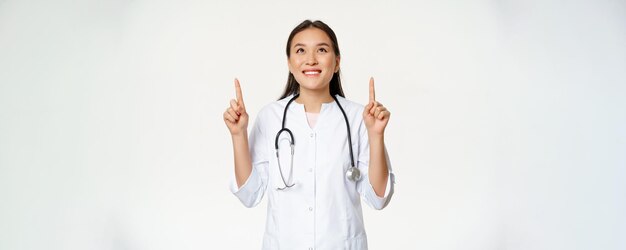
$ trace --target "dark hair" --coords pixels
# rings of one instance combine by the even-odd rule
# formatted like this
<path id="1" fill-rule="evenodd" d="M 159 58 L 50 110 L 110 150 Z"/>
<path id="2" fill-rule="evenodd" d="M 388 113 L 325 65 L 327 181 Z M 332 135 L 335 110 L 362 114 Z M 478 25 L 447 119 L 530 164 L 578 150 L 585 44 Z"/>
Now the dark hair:
<path id="1" fill-rule="evenodd" d="M 286 54 L 289 59 L 290 55 L 290 52 L 292 41 L 295 35 L 300 32 L 308 28 L 315 28 L 319 29 L 323 31 L 327 34 L 331 41 L 333 50 L 336 56 L 340 56 L 340 52 L 336 36 L 334 32 L 328 25 L 323 22 L 318 20 L 314 21 L 309 20 L 305 20 L 293 29 L 289 36 L 286 47 Z M 284 91 L 282 95 L 279 99 L 282 99 L 292 94 L 299 94 L 299 84 L 296 80 L 293 74 L 289 71 L 287 83 Z M 333 76 L 330 82 L 329 90 L 331 96 L 338 95 L 345 97 L 342 89 L 340 75 L 340 68 Z"/>

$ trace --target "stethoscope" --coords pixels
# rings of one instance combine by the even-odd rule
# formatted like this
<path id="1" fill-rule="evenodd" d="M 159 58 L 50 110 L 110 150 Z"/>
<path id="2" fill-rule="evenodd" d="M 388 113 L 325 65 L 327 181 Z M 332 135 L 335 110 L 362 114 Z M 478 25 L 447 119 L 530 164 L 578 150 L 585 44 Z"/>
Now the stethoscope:
<path id="1" fill-rule="evenodd" d="M 281 130 L 279 130 L 276 136 L 275 143 L 276 154 L 278 165 L 280 175 L 285 187 L 277 188 L 278 190 L 282 190 L 293 187 L 296 183 L 288 184 L 283 174 L 282 169 L 280 162 L 278 141 L 280 136 L 283 132 L 287 132 L 289 136 L 288 140 L 290 144 L 291 150 L 291 158 L 290 171 L 289 176 L 292 177 L 293 169 L 293 161 L 295 142 L 293 134 L 285 125 L 288 108 L 293 101 L 300 95 L 297 94 L 289 100 L 284 109 L 282 124 Z M 344 119 L 346 123 L 348 141 L 350 152 L 351 166 L 346 172 L 346 177 L 348 180 L 356 182 L 361 178 L 360 170 L 356 168 L 354 162 L 352 145 L 350 127 L 347 116 L 344 110 L 334 94 L 332 97 L 335 101 L 340 109 L 343 115 Z"/>

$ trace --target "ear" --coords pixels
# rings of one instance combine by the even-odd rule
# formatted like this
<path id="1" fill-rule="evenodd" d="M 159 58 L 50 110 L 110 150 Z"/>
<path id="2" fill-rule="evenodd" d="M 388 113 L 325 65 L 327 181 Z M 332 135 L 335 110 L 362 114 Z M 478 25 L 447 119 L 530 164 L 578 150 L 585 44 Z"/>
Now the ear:
<path id="1" fill-rule="evenodd" d="M 292 66 L 290 61 L 289 58 L 290 57 L 287 57 L 287 61 L 289 72 L 293 74 Z"/>
<path id="2" fill-rule="evenodd" d="M 336 66 L 334 72 L 337 73 L 339 71 L 340 67 L 340 56 L 336 56 Z"/>

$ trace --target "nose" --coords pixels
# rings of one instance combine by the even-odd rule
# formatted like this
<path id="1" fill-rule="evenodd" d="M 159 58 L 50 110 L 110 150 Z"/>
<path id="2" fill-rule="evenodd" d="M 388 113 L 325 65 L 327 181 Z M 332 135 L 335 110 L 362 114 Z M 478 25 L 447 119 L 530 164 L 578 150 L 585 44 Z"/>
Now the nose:
<path id="1" fill-rule="evenodd" d="M 318 63 L 317 59 L 314 53 L 310 53 L 306 59 L 306 65 L 317 65 Z"/>

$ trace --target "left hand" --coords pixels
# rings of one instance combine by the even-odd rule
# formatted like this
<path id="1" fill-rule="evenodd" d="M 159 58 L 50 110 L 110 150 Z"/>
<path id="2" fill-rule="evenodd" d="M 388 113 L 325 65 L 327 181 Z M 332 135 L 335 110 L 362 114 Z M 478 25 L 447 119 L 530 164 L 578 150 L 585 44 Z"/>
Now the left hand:
<path id="1" fill-rule="evenodd" d="M 364 122 L 368 131 L 368 134 L 373 135 L 383 135 L 386 127 L 388 123 L 390 116 L 390 112 L 380 103 L 375 100 L 374 78 L 370 78 L 369 85 L 369 103 L 365 106 L 364 110 L 363 115 Z"/>

